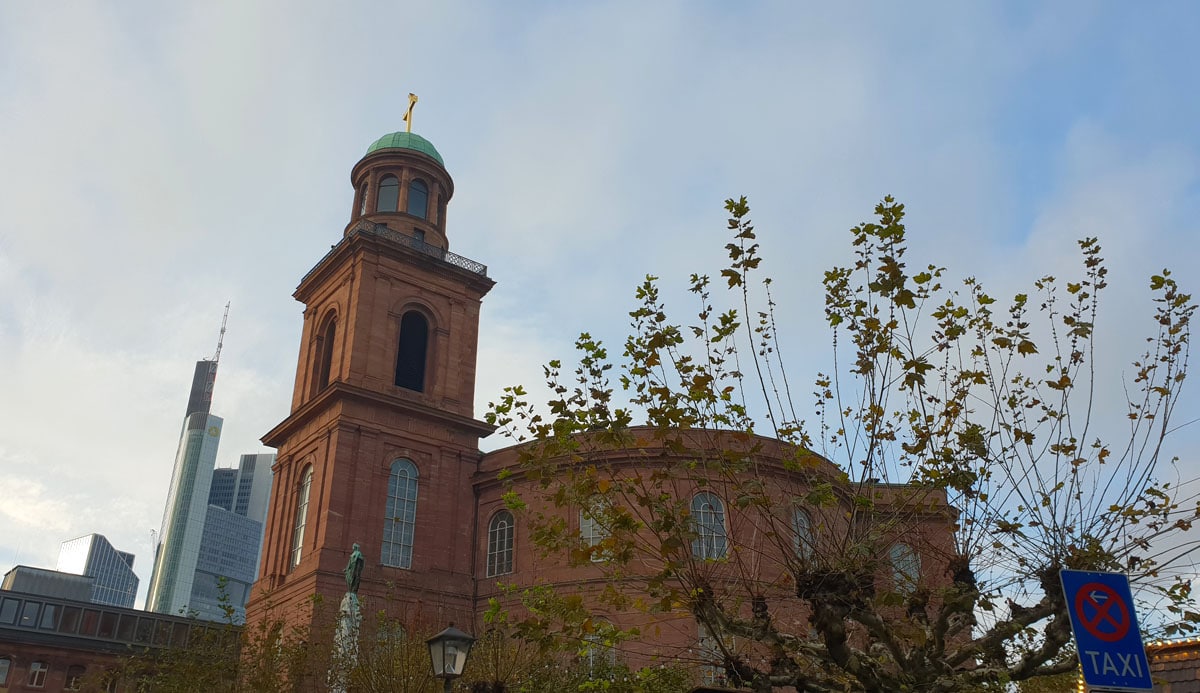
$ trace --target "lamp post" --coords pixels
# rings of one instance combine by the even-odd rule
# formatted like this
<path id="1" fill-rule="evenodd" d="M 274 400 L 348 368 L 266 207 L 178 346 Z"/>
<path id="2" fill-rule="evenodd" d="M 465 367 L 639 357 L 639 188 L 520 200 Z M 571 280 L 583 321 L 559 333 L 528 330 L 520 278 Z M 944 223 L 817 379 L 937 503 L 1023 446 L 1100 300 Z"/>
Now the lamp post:
<path id="1" fill-rule="evenodd" d="M 451 623 L 448 628 L 427 640 L 434 676 L 444 680 L 444 693 L 450 693 L 453 679 L 462 675 L 469 652 L 475 640 L 472 636 L 458 629 Z"/>

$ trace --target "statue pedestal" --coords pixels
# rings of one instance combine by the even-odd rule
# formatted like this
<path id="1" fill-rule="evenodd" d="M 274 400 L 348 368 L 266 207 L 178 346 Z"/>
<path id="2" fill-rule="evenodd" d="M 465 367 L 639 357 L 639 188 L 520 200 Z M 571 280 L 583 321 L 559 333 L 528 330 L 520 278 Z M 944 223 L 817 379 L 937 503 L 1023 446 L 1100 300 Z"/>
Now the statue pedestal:
<path id="1" fill-rule="evenodd" d="M 334 639 L 334 660 L 328 676 L 328 680 L 331 693 L 346 693 L 348 675 L 357 663 L 359 633 L 362 619 L 359 598 L 352 592 L 347 592 L 342 599 Z"/>

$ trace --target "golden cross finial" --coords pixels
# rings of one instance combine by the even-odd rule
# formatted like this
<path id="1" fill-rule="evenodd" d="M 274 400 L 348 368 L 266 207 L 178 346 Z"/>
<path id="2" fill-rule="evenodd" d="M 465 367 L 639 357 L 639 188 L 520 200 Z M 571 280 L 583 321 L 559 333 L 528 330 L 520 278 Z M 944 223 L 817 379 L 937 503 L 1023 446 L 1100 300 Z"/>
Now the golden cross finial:
<path id="1" fill-rule="evenodd" d="M 411 93 L 409 95 L 409 104 L 403 119 L 407 125 L 407 132 L 412 133 L 412 117 L 414 106 L 418 102 L 418 98 L 415 94 Z"/>

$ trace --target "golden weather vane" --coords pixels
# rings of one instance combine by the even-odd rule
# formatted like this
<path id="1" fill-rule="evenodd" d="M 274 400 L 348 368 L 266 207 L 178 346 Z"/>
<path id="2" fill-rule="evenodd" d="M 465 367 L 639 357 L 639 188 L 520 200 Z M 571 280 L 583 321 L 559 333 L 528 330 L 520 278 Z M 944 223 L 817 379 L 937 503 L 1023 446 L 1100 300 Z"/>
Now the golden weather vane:
<path id="1" fill-rule="evenodd" d="M 412 116 L 414 107 L 418 100 L 417 94 L 409 93 L 409 102 L 408 107 L 403 118 L 407 125 L 407 132 L 412 133 Z"/>

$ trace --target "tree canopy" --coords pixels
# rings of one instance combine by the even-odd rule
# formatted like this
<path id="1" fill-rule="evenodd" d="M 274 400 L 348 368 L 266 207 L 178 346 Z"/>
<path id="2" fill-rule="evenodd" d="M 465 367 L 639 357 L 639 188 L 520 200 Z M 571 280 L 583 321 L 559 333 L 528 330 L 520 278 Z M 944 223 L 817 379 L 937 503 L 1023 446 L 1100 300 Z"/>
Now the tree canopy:
<path id="1" fill-rule="evenodd" d="M 1064 568 L 1123 572 L 1173 614 L 1163 634 L 1191 632 L 1199 618 L 1191 609 L 1190 583 L 1170 571 L 1194 546 L 1186 533 L 1200 514 L 1200 503 L 1174 483 L 1166 442 L 1187 370 L 1193 302 L 1167 270 L 1151 277 L 1147 320 L 1145 346 L 1126 375 L 1097 368 L 1096 324 L 1108 274 L 1097 238 L 1079 240 L 1080 267 L 1076 278 L 1041 277 L 1004 302 L 969 275 L 957 280 L 936 263 L 910 271 L 903 205 L 888 197 L 876 206 L 874 220 L 850 229 L 853 264 L 828 270 L 822 277 L 833 369 L 816 377 L 812 400 L 797 402 L 781 350 L 771 281 L 759 276 L 763 257 L 745 198 L 729 201 L 728 261 L 715 282 L 702 273 L 689 278 L 699 308 L 686 325 L 671 316 L 654 276 L 637 287 L 630 332 L 617 358 L 589 334 L 580 335 L 576 367 L 553 361 L 545 368 L 548 402 L 514 385 L 492 406 L 487 418 L 521 446 L 519 469 L 507 471 L 509 501 L 540 550 L 602 569 L 607 584 L 553 609 L 544 589 L 527 590 L 523 632 L 532 638 L 576 638 L 594 627 L 598 610 L 643 615 L 636 623 L 689 615 L 702 627 L 723 680 L 758 690 L 789 686 L 799 691 L 956 691 L 988 688 L 1071 671 L 1070 629 L 1058 572 Z M 1121 378 L 1123 401 L 1111 401 L 1108 378 Z M 628 626 L 621 637 L 644 637 L 638 626 Z M 1108 424 L 1115 410 L 1126 424 L 1119 430 Z"/>

